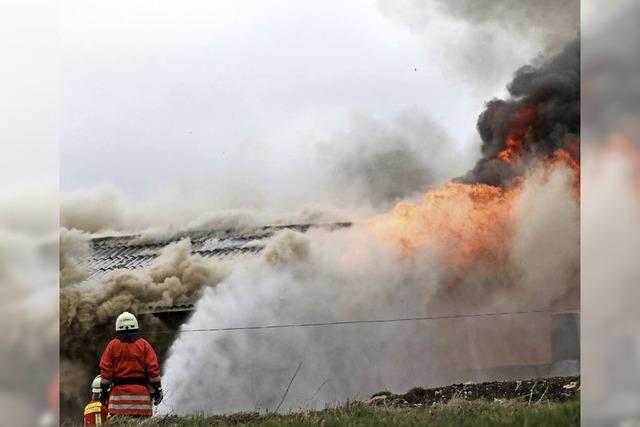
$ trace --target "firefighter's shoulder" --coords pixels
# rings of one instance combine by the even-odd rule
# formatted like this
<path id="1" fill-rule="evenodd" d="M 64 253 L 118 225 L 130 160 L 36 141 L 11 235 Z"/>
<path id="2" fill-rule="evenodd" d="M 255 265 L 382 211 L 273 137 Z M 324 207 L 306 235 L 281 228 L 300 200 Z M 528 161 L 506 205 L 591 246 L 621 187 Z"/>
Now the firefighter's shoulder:
<path id="1" fill-rule="evenodd" d="M 146 339 L 142 337 L 139 340 L 142 344 L 145 347 L 149 348 L 154 349 L 152 344 Z"/>
<path id="2" fill-rule="evenodd" d="M 101 412 L 103 404 L 99 401 L 92 401 L 86 405 L 84 411 L 84 415 L 92 414 L 93 413 L 97 413 Z"/>
<path id="3" fill-rule="evenodd" d="M 109 350 L 112 347 L 118 345 L 118 341 L 120 341 L 116 338 L 112 338 L 107 344 L 105 347 L 105 351 Z"/>

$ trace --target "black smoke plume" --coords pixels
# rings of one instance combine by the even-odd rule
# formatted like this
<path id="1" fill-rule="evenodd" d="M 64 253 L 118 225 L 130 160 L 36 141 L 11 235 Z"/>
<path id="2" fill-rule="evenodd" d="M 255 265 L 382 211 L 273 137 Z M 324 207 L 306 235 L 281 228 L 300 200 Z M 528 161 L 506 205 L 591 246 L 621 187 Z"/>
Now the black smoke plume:
<path id="1" fill-rule="evenodd" d="M 482 183 L 496 186 L 509 187 L 516 177 L 522 176 L 528 164 L 533 160 L 552 156 L 559 150 L 567 151 L 578 162 L 578 145 L 580 133 L 580 42 L 576 40 L 566 46 L 560 54 L 539 65 L 526 65 L 517 70 L 512 81 L 507 88 L 510 95 L 508 100 L 494 99 L 487 103 L 485 111 L 479 116 L 477 126 L 482 141 L 481 157 L 472 170 L 457 180 L 466 183 Z M 508 147 L 509 137 L 521 145 L 515 148 L 512 156 L 504 152 Z"/>

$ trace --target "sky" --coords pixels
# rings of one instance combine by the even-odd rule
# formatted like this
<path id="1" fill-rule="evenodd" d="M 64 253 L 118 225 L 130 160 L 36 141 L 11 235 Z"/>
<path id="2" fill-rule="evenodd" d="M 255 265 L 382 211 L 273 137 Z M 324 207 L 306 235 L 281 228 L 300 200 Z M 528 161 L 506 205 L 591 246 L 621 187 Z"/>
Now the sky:
<path id="1" fill-rule="evenodd" d="M 13 191 L 20 185 L 50 185 L 54 189 L 57 183 L 58 165 L 58 100 L 59 92 L 57 68 L 59 59 L 57 52 L 58 43 L 55 17 L 56 9 L 54 4 L 40 0 L 25 0 L 20 2 L 0 0 L 0 50 L 2 54 L 0 61 L 0 92 L 2 96 L 0 103 L 0 142 L 0 156 L 2 163 L 0 170 L 0 192 Z"/>
<path id="2" fill-rule="evenodd" d="M 299 175 L 300 169 L 323 167 L 321 151 L 329 145 L 349 144 L 341 139 L 360 119 L 391 124 L 408 111 L 424 116 L 444 130 L 446 147 L 454 152 L 475 153 L 480 149 L 474 124 L 486 101 L 503 94 L 512 72 L 539 54 L 545 41 L 534 32 L 518 33 L 484 22 L 479 25 L 442 10 L 438 0 L 424 2 L 371 0 L 339 1 L 197 1 L 62 1 L 60 16 L 60 185 L 63 192 L 110 184 L 134 197 L 144 197 L 178 181 L 194 186 L 224 185 L 225 180 L 243 180 L 245 185 L 282 186 Z M 453 174 L 463 172 L 468 166 L 463 155 Z M 425 150 L 444 142 L 424 139 Z M 468 51 L 479 43 L 486 44 L 486 52 Z"/>

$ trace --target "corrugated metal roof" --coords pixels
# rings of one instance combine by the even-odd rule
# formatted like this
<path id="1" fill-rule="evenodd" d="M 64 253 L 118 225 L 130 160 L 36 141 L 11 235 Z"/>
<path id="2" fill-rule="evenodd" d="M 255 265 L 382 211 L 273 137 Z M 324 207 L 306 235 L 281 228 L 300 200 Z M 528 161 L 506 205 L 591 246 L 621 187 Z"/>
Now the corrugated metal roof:
<path id="1" fill-rule="evenodd" d="M 269 240 L 277 232 L 286 229 L 290 229 L 305 233 L 312 227 L 330 230 L 352 226 L 348 222 L 325 224 L 296 224 L 237 229 L 206 229 L 175 233 L 171 235 L 133 235 L 101 237 L 92 239 L 90 256 L 80 262 L 83 269 L 88 272 L 87 281 L 93 281 L 102 277 L 112 271 L 120 269 L 133 270 L 144 268 L 152 263 L 154 259 L 158 257 L 162 249 L 168 245 L 186 238 L 190 239 L 192 246 L 192 254 L 198 254 L 205 258 L 227 259 L 245 256 L 252 256 L 262 251 Z M 164 307 L 149 307 L 149 312 L 161 312 L 186 311 L 194 309 L 192 304 Z"/>

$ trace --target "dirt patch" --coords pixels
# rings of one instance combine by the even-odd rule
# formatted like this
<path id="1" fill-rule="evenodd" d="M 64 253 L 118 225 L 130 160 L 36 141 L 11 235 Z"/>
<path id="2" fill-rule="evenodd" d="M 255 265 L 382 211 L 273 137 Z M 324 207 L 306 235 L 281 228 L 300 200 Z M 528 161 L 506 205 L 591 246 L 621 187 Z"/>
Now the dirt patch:
<path id="1" fill-rule="evenodd" d="M 544 401 L 562 402 L 576 397 L 580 389 L 580 376 L 571 377 L 556 377 L 518 381 L 494 382 L 488 382 L 477 384 L 456 384 L 440 387 L 427 389 L 419 387 L 413 388 L 404 394 L 396 395 L 386 391 L 375 394 L 364 403 L 377 406 L 407 407 L 411 406 L 416 407 L 447 403 L 453 400 L 483 400 L 494 401 L 519 400 L 534 403 Z"/>

